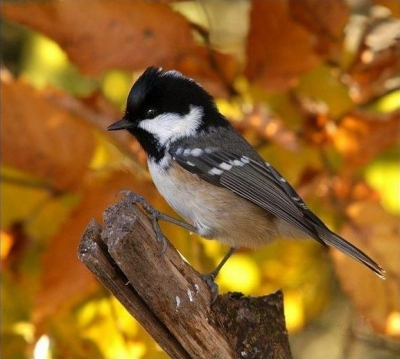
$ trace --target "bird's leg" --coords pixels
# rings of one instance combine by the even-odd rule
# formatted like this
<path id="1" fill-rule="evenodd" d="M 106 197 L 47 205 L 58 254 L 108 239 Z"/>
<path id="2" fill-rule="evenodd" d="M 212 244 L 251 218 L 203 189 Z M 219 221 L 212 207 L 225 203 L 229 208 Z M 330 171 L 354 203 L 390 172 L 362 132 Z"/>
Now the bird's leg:
<path id="1" fill-rule="evenodd" d="M 139 203 L 150 218 L 152 225 L 153 229 L 155 232 L 157 241 L 162 244 L 162 248 L 159 255 L 164 254 L 168 246 L 167 241 L 159 226 L 158 221 L 161 220 L 167 221 L 174 224 L 189 230 L 193 232 L 197 232 L 197 228 L 183 221 L 178 220 L 163 213 L 153 208 L 142 196 L 138 195 L 131 191 L 127 190 L 123 190 L 118 192 L 118 194 L 125 194 L 134 203 Z"/>
<path id="2" fill-rule="evenodd" d="M 214 281 L 221 269 L 232 254 L 236 251 L 236 247 L 231 247 L 218 265 L 214 270 L 207 274 L 202 275 L 202 279 L 207 283 L 211 290 L 212 296 L 211 304 L 213 304 L 215 301 L 218 295 L 218 286 Z"/>
<path id="3" fill-rule="evenodd" d="M 139 203 L 147 214 L 149 215 L 153 229 L 155 232 L 157 241 L 162 244 L 162 248 L 160 252 L 160 255 L 166 251 L 168 244 L 166 239 L 159 226 L 158 221 L 161 220 L 167 221 L 174 224 L 189 230 L 189 231 L 197 233 L 198 229 L 194 226 L 169 216 L 153 208 L 142 196 L 138 195 L 131 191 L 127 190 L 118 191 L 118 194 L 125 194 L 134 203 Z M 223 266 L 230 257 L 236 250 L 236 247 L 231 247 L 216 268 L 208 274 L 201 275 L 202 278 L 211 289 L 212 297 L 211 304 L 214 303 L 218 295 L 218 285 L 214 281 Z"/>

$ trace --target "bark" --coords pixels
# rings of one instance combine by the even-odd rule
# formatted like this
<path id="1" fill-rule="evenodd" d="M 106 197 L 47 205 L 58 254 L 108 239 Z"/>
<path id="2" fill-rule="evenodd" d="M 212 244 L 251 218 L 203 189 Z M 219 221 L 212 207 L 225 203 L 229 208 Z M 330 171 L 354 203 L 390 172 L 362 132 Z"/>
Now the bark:
<path id="1" fill-rule="evenodd" d="M 283 294 L 279 291 L 271 295 L 260 297 L 245 297 L 238 293 L 232 293 L 218 296 L 217 300 L 211 306 L 211 294 L 209 288 L 194 269 L 186 262 L 169 242 L 167 252 L 160 254 L 161 244 L 156 241 L 152 226 L 146 214 L 126 196 L 117 204 L 109 207 L 104 214 L 104 226 L 102 227 L 93 220 L 89 223 L 80 243 L 78 254 L 80 259 L 113 294 L 172 358 L 219 358 L 223 359 L 236 358 L 291 358 L 283 311 Z"/>

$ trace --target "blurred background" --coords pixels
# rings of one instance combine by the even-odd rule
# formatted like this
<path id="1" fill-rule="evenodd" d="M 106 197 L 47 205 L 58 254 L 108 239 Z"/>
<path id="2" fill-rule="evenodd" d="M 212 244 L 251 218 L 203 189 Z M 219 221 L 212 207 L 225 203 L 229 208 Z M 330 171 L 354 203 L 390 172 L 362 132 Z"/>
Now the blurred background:
<path id="1" fill-rule="evenodd" d="M 363 266 L 334 251 L 327 251 L 315 241 L 283 241 L 257 251 L 241 250 L 228 261 L 217 280 L 221 292 L 237 291 L 256 296 L 282 289 L 285 297 L 285 316 L 295 359 L 392 358 L 400 357 L 399 262 L 399 106 L 400 98 L 399 55 L 400 29 L 398 0 L 210 1 L 3 1 L 1 5 L 1 243 L 2 359 L 105 358 L 168 358 L 152 339 L 77 259 L 77 245 L 91 217 L 102 223 L 102 212 L 117 200 L 114 195 L 123 188 L 142 194 L 156 208 L 174 215 L 154 189 L 146 169 L 145 157 L 136 141 L 124 133 L 107 133 L 104 129 L 122 115 L 129 88 L 148 65 L 178 70 L 197 81 L 215 96 L 219 108 L 245 137 L 291 182 L 310 207 L 332 228 L 379 262 L 388 272 L 384 282 Z M 227 250 L 222 245 L 190 235 L 187 231 L 165 224 L 162 229 L 182 254 L 200 273 L 212 270 Z"/>

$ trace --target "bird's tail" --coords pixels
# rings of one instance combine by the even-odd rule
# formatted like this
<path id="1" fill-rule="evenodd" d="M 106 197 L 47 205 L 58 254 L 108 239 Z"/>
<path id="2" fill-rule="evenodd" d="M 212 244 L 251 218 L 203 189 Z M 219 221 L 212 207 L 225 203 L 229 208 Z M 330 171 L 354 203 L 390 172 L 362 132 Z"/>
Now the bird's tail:
<path id="1" fill-rule="evenodd" d="M 352 244 L 347 241 L 343 238 L 326 228 L 322 229 L 317 229 L 319 236 L 326 244 L 335 248 L 346 254 L 356 260 L 364 264 L 379 276 L 380 278 L 385 279 L 385 270 L 378 264 L 367 255 Z"/>

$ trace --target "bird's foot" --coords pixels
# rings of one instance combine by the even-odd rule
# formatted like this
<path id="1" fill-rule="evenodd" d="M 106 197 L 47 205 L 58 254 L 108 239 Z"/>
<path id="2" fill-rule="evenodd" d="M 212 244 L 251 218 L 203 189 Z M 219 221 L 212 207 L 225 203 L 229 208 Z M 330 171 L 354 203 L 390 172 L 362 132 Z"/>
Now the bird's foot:
<path id="1" fill-rule="evenodd" d="M 166 238 L 162 232 L 157 220 L 165 219 L 165 215 L 161 212 L 157 210 L 153 207 L 141 196 L 129 190 L 122 190 L 117 193 L 117 195 L 124 195 L 129 198 L 135 204 L 139 203 L 148 216 L 151 222 L 154 233 L 155 231 L 157 241 L 163 245 L 158 255 L 164 254 L 168 247 L 168 242 Z"/>
<path id="2" fill-rule="evenodd" d="M 219 292 L 219 288 L 218 286 L 215 282 L 215 276 L 213 272 L 212 272 L 208 274 L 201 275 L 201 277 L 209 287 L 211 291 L 211 306 L 216 300 Z"/>

